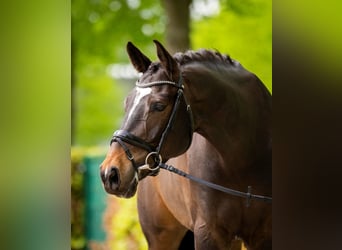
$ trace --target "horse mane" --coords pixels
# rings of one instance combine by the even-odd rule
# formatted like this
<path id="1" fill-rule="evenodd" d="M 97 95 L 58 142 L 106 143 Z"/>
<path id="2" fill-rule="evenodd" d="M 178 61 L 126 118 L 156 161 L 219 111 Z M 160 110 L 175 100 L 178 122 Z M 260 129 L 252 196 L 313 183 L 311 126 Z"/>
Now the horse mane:
<path id="1" fill-rule="evenodd" d="M 194 61 L 201 62 L 220 63 L 220 64 L 224 63 L 226 64 L 233 65 L 234 63 L 230 56 L 229 55 L 221 54 L 219 51 L 215 50 L 200 49 L 196 51 L 190 50 L 189 50 L 183 53 L 181 52 L 176 53 L 173 57 L 180 65 L 184 65 Z"/>

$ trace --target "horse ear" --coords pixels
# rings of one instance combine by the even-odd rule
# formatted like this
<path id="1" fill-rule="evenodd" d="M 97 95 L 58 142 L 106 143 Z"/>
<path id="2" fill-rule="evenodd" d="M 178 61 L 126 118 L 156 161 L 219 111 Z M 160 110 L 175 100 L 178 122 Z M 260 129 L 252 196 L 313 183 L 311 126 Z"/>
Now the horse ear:
<path id="1" fill-rule="evenodd" d="M 132 64 L 137 71 L 140 72 L 144 73 L 148 68 L 151 63 L 151 60 L 141 52 L 138 48 L 134 46 L 132 42 L 128 42 L 126 48 L 128 54 Z"/>
<path id="2" fill-rule="evenodd" d="M 153 40 L 156 45 L 157 50 L 157 54 L 160 61 L 162 65 L 167 71 L 169 75 L 172 80 L 177 79 L 178 79 L 179 75 L 179 70 L 177 62 L 175 60 L 163 46 L 161 43 L 156 40 Z"/>

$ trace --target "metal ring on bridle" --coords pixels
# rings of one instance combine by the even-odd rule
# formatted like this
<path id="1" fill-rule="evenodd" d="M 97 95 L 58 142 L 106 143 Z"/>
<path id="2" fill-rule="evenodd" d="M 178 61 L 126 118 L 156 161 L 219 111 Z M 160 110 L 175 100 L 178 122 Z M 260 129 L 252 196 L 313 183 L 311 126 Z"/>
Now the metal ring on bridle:
<path id="1" fill-rule="evenodd" d="M 149 166 L 148 161 L 149 157 L 152 157 L 150 156 L 155 155 L 159 157 L 159 161 L 155 163 L 158 163 L 158 165 L 154 168 L 149 167 L 150 170 L 153 171 L 155 171 L 159 169 L 160 168 L 159 163 L 163 162 L 162 161 L 162 159 L 161 155 L 156 152 L 152 152 L 148 154 L 145 159 L 145 165 L 148 165 Z"/>

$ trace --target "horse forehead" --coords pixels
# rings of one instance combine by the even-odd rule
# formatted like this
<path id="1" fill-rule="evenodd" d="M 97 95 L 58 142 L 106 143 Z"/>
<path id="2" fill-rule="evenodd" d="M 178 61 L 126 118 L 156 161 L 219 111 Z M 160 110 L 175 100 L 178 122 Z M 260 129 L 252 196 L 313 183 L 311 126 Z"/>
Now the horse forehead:
<path id="1" fill-rule="evenodd" d="M 166 70 L 162 67 L 160 67 L 160 63 L 152 63 L 146 72 L 141 76 L 140 81 L 143 82 L 150 82 L 160 80 L 168 80 L 168 74 Z"/>
<path id="2" fill-rule="evenodd" d="M 136 92 L 132 107 L 131 108 L 128 115 L 128 119 L 130 119 L 130 118 L 135 111 L 137 107 L 143 98 L 144 97 L 152 93 L 152 89 L 151 87 L 143 88 L 136 87 Z"/>

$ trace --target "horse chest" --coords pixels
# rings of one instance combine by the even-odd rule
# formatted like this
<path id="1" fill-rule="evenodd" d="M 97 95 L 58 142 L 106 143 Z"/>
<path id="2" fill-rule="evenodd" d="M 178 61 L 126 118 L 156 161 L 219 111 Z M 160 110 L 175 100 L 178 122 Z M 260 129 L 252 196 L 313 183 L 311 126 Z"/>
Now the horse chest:
<path id="1" fill-rule="evenodd" d="M 163 172 L 157 177 L 159 185 L 160 195 L 165 205 L 172 214 L 181 224 L 187 228 L 192 229 L 194 224 L 192 217 L 193 217 L 191 213 L 193 204 L 192 197 L 190 190 L 190 184 L 188 180 L 183 178 L 179 176 L 173 175 L 167 172 Z"/>

